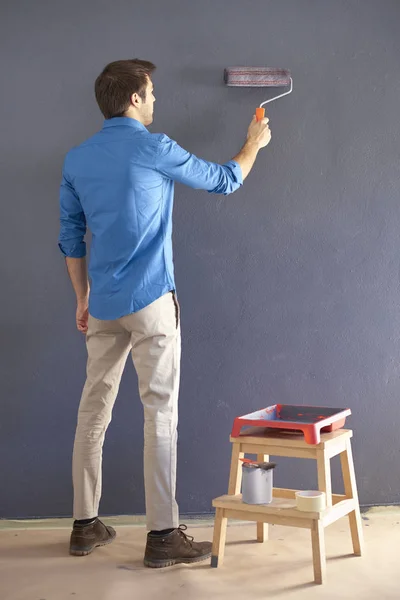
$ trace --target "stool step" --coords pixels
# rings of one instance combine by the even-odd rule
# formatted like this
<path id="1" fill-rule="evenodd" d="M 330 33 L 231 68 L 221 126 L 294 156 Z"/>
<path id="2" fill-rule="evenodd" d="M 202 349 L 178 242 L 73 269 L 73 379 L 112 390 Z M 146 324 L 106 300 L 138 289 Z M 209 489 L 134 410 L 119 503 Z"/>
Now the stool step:
<path id="1" fill-rule="evenodd" d="M 296 506 L 296 502 L 294 498 L 274 497 L 271 503 L 266 505 L 247 504 L 242 501 L 242 494 L 233 496 L 231 495 L 224 495 L 214 499 L 212 503 L 213 507 L 218 508 L 242 511 L 249 514 L 245 518 L 245 520 L 251 520 L 251 513 L 255 513 L 266 516 L 270 515 L 277 514 L 287 517 L 293 517 L 308 520 L 320 520 L 324 515 L 325 511 L 320 513 L 316 512 L 309 512 L 299 511 Z"/>
<path id="2" fill-rule="evenodd" d="M 253 521 L 271 523 L 308 528 L 312 528 L 312 523 L 316 521 L 322 521 L 324 528 L 339 519 L 358 509 L 358 505 L 355 499 L 348 498 L 338 495 L 335 497 L 336 502 L 333 507 L 329 507 L 320 512 L 307 512 L 298 510 L 295 499 L 284 496 L 275 496 L 281 490 L 274 488 L 274 497 L 271 503 L 267 505 L 257 505 L 243 503 L 241 495 L 224 495 L 214 499 L 212 502 L 213 507 L 217 509 L 223 509 L 224 513 L 227 518 L 237 519 L 247 521 Z M 290 490 L 282 490 L 285 493 Z"/>

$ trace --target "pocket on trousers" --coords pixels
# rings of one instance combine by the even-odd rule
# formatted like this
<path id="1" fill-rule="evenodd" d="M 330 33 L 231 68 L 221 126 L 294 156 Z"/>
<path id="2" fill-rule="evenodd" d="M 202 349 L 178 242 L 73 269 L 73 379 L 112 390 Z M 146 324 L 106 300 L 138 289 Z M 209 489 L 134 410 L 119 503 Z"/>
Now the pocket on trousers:
<path id="1" fill-rule="evenodd" d="M 180 321 L 180 307 L 175 291 L 172 291 L 171 293 L 172 295 L 175 307 L 176 324 L 176 328 L 178 329 Z"/>

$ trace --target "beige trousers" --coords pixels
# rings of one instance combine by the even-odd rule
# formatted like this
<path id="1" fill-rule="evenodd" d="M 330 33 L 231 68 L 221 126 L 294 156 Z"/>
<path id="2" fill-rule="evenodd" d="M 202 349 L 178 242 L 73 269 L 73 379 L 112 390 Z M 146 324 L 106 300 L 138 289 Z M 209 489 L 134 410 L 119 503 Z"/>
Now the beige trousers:
<path id="1" fill-rule="evenodd" d="M 79 409 L 73 456 L 74 519 L 85 519 L 97 516 L 101 494 L 102 470 L 102 449 L 106 431 L 111 419 L 113 406 L 117 395 L 122 374 L 129 352 L 131 352 L 139 383 L 139 391 L 144 410 L 144 470 L 147 524 L 149 531 L 178 527 L 179 523 L 178 507 L 175 499 L 177 431 L 181 341 L 179 307 L 174 293 L 168 293 L 140 311 L 113 321 L 104 321 L 90 317 L 87 338 L 88 364 L 86 380 Z"/>

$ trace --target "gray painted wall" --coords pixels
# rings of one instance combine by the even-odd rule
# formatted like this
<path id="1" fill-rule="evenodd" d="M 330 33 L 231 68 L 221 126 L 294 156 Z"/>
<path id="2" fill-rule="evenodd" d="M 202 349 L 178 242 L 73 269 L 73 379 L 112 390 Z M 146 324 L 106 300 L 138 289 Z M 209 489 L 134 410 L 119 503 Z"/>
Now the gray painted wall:
<path id="1" fill-rule="evenodd" d="M 72 502 L 70 460 L 77 408 L 85 373 L 85 345 L 74 326 L 74 299 L 58 247 L 58 190 L 62 161 L 67 150 L 99 129 L 103 122 L 94 100 L 93 81 L 105 64 L 112 60 L 137 56 L 157 62 L 155 131 L 163 131 L 200 156 L 223 163 L 239 150 L 255 106 L 272 92 L 230 89 L 222 84 L 223 67 L 234 64 L 283 66 L 292 69 L 295 86 L 293 95 L 269 106 L 272 143 L 261 155 L 243 189 L 226 199 L 177 186 L 174 231 L 176 272 L 181 303 L 184 344 L 180 423 L 178 497 L 183 513 L 210 511 L 212 497 L 226 491 L 230 448 L 228 437 L 234 416 L 277 402 L 351 406 L 355 459 L 362 504 L 399 502 L 400 405 L 399 210 L 400 3 L 395 0 L 225 0 L 185 0 L 32 2 L 17 0 L 2 4 L 1 185 L 2 196 L 1 243 L 1 288 L 0 517 L 70 515 Z M 142 471 L 142 412 L 132 365 L 128 363 L 105 447 L 102 513 L 140 513 L 144 511 Z M 315 487 L 314 464 L 280 459 L 275 475 L 279 485 Z M 337 464 L 333 473 L 340 490 Z"/>

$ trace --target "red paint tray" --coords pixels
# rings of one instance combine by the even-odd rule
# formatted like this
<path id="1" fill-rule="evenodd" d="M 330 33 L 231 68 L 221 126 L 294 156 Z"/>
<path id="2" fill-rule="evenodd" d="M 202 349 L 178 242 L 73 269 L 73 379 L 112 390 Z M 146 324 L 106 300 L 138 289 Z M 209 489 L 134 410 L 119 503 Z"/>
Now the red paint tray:
<path id="1" fill-rule="evenodd" d="M 256 427 L 271 428 L 285 430 L 295 430 L 303 432 L 305 440 L 308 444 L 319 444 L 321 432 L 331 432 L 344 426 L 346 419 L 351 413 L 351 409 L 320 407 L 304 406 L 277 404 L 255 412 L 235 418 L 231 434 L 234 437 L 238 437 L 241 433 L 242 427 Z"/>

